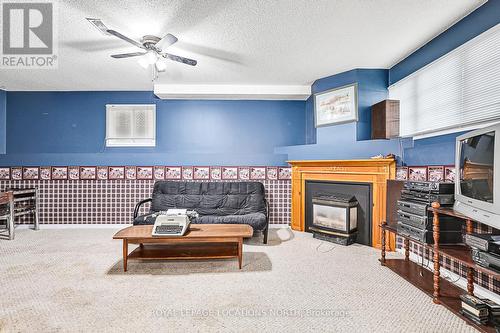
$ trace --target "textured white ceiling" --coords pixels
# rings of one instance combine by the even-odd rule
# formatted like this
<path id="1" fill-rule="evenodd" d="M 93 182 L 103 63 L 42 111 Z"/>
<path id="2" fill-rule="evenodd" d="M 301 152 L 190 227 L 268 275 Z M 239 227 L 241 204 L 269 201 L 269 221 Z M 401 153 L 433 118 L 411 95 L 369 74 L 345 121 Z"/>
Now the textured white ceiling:
<path id="1" fill-rule="evenodd" d="M 134 47 L 114 37 L 101 35 L 84 17 L 101 18 L 108 27 L 137 39 L 146 34 L 162 35 L 167 31 L 179 37 L 179 42 L 167 50 L 172 53 L 199 60 L 196 67 L 170 62 L 166 73 L 161 73 L 156 83 L 187 84 L 264 84 L 268 85 L 309 84 L 316 79 L 354 68 L 386 68 L 390 67 L 480 5 L 484 0 L 238 0 L 150 0 L 146 1 L 108 0 L 71 0 L 59 2 L 59 68 L 55 70 L 0 70 L 0 85 L 9 90 L 152 90 L 151 74 L 138 65 L 136 59 L 112 59 L 109 54 L 136 51 Z"/>

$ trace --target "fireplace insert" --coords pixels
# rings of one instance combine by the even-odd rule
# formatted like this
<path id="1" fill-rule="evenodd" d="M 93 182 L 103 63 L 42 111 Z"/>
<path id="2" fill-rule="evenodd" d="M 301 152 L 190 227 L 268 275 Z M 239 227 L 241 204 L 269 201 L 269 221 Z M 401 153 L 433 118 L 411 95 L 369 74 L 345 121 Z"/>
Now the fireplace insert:
<path id="1" fill-rule="evenodd" d="M 371 190 L 371 184 L 367 183 L 340 182 L 322 181 L 306 181 L 305 206 L 305 231 L 313 233 L 315 237 L 330 241 L 336 242 L 341 244 L 348 245 L 354 242 L 371 246 L 372 242 L 371 219 L 371 209 L 372 205 Z"/>
<path id="2" fill-rule="evenodd" d="M 357 218 L 358 202 L 354 196 L 338 193 L 332 194 L 321 194 L 313 196 L 312 201 L 312 220 L 309 228 L 315 235 L 320 234 L 335 242 L 346 245 L 350 245 L 355 241 L 357 233 Z"/>

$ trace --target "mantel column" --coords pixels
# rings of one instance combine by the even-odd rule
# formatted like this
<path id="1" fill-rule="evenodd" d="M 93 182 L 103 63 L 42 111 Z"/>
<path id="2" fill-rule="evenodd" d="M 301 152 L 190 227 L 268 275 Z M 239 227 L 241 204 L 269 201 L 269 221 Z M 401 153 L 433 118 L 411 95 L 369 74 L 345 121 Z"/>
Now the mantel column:
<path id="1" fill-rule="evenodd" d="M 302 193 L 301 195 L 302 187 L 302 179 L 300 169 L 296 166 L 292 166 L 292 180 L 291 184 L 292 189 L 291 221 L 291 229 L 298 231 L 304 231 L 305 229 L 303 215 L 301 211 L 302 207 Z"/>

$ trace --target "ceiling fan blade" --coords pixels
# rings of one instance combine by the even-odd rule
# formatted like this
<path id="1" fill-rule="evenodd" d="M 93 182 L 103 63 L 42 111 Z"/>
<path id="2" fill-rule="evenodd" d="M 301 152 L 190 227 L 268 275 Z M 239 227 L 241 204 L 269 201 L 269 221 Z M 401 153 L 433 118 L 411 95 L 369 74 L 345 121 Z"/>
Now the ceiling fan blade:
<path id="1" fill-rule="evenodd" d="M 109 35 L 108 29 L 104 24 L 101 19 L 91 18 L 86 18 L 90 23 L 102 33 L 105 35 Z"/>
<path id="2" fill-rule="evenodd" d="M 169 33 L 168 33 L 161 39 L 155 45 L 155 46 L 161 49 L 166 48 L 175 43 L 178 41 L 177 37 Z"/>
<path id="3" fill-rule="evenodd" d="M 179 56 L 166 53 L 163 53 L 162 56 L 170 60 L 182 63 L 193 66 L 196 66 L 197 62 L 197 61 L 192 59 L 181 57 Z"/>
<path id="4" fill-rule="evenodd" d="M 117 37 L 125 41 L 142 49 L 145 49 L 145 47 L 140 43 L 130 38 L 125 36 L 118 32 L 114 30 L 108 29 L 107 31 L 108 33 Z"/>
<path id="5" fill-rule="evenodd" d="M 111 57 L 119 59 L 122 58 L 127 58 L 131 57 L 140 56 L 146 54 L 146 52 L 135 52 L 133 53 L 117 54 L 111 55 Z"/>

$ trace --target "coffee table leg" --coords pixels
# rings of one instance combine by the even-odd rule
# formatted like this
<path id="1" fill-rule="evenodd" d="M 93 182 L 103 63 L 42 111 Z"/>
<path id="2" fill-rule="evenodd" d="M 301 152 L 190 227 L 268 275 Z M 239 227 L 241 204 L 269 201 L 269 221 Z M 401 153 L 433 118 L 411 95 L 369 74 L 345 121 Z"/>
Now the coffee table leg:
<path id="1" fill-rule="evenodd" d="M 240 238 L 238 242 L 238 253 L 239 269 L 243 268 L 242 267 L 242 238 Z"/>
<path id="2" fill-rule="evenodd" d="M 124 272 L 128 271 L 127 270 L 127 266 L 128 252 L 128 241 L 127 239 L 123 239 L 123 264 Z"/>

